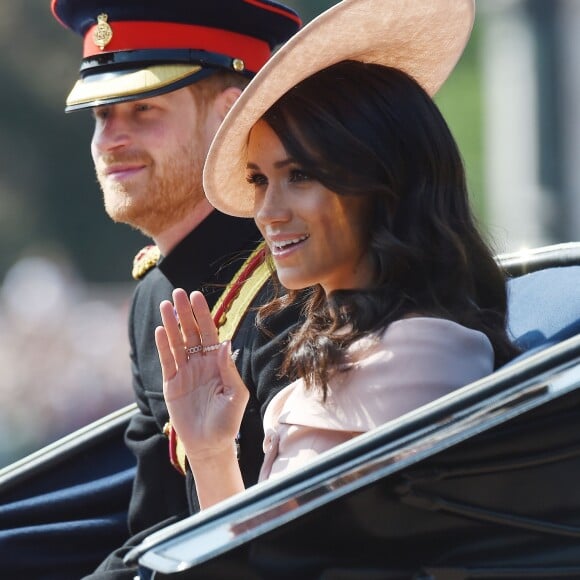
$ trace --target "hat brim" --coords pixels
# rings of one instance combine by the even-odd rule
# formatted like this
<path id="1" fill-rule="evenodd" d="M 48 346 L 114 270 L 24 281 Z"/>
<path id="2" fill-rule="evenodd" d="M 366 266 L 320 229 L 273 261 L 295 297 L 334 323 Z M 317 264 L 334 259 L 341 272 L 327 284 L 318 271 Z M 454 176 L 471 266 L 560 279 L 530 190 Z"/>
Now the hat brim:
<path id="1" fill-rule="evenodd" d="M 66 112 L 108 104 L 146 98 L 174 90 L 180 85 L 184 86 L 199 80 L 199 74 L 202 70 L 202 66 L 195 64 L 164 64 L 139 69 L 125 70 L 89 75 L 77 81 L 66 100 Z"/>
<path id="2" fill-rule="evenodd" d="M 355 60 L 397 68 L 409 74 L 432 96 L 438 91 L 457 63 L 469 39 L 473 25 L 475 9 L 473 0 L 343 0 L 314 19 L 292 38 L 274 55 L 249 84 L 227 115 L 212 142 L 204 168 L 204 187 L 207 198 L 214 207 L 227 214 L 242 217 L 253 217 L 254 188 L 246 182 L 246 147 L 250 129 L 278 99 L 294 86 L 318 71 L 345 60 Z"/>

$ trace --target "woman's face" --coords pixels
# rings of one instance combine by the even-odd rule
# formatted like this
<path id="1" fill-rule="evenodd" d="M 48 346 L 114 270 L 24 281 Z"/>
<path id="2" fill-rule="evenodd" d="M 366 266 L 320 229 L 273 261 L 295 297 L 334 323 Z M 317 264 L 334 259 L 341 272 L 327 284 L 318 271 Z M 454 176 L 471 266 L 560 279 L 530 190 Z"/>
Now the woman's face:
<path id="1" fill-rule="evenodd" d="M 281 283 L 288 289 L 300 289 L 318 284 L 322 286 L 327 294 L 333 290 L 368 287 L 372 280 L 372 268 L 368 245 L 368 217 L 369 199 L 365 196 L 358 197 L 338 195 L 305 173 L 297 162 L 290 157 L 276 134 L 265 121 L 259 121 L 251 131 L 248 144 L 247 179 L 255 188 L 254 218 L 271 251 Z"/>

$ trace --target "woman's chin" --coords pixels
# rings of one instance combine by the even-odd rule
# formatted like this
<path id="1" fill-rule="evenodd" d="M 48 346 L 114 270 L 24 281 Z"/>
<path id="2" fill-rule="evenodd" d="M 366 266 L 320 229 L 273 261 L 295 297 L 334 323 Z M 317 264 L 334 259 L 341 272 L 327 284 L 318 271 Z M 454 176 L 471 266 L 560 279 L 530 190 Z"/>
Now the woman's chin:
<path id="1" fill-rule="evenodd" d="M 278 271 L 278 278 L 282 286 L 287 290 L 301 290 L 310 286 L 314 285 L 313 283 L 304 279 L 299 277 L 286 275 L 282 272 Z"/>

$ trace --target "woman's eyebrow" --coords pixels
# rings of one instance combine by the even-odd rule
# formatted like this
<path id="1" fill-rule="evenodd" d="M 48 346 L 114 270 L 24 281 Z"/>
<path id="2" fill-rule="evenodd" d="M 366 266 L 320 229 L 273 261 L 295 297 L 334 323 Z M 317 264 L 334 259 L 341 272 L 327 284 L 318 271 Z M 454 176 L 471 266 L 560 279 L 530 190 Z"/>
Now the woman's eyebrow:
<path id="1" fill-rule="evenodd" d="M 292 158 L 286 158 L 288 159 L 281 160 L 274 163 L 274 167 L 277 169 L 283 168 L 289 165 L 295 164 L 295 160 Z M 245 168 L 258 170 L 259 166 L 256 164 L 252 162 L 248 162 Z"/>

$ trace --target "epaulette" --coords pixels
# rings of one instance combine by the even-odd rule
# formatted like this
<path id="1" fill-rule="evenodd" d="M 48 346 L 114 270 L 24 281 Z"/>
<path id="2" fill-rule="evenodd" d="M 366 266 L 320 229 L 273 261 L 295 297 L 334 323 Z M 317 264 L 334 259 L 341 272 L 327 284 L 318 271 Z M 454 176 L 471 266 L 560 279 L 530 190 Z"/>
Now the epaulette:
<path id="1" fill-rule="evenodd" d="M 159 248 L 155 245 L 148 245 L 141 249 L 136 255 L 133 260 L 132 272 L 132 276 L 135 280 L 139 280 L 143 278 L 147 272 L 155 266 L 159 260 L 161 255 Z"/>

